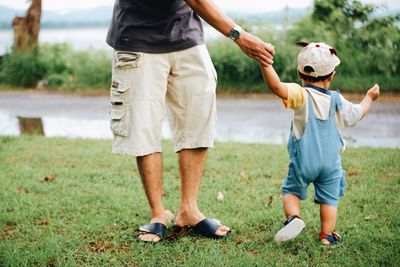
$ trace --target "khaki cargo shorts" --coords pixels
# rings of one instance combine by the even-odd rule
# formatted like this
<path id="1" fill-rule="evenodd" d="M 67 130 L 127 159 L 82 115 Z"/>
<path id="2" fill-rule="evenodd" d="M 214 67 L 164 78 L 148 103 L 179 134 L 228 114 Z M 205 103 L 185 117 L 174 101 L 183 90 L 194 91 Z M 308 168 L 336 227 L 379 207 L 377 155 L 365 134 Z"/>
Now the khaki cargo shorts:
<path id="1" fill-rule="evenodd" d="M 217 79 L 216 72 L 205 45 L 199 45 L 188 49 L 176 52 L 157 54 L 139 53 L 120 51 L 114 51 L 112 74 L 112 81 L 110 93 L 110 127 L 113 133 L 113 144 L 112 149 L 113 153 L 124 154 L 135 156 L 142 156 L 161 151 L 162 123 L 166 110 L 169 119 L 172 135 L 175 145 L 175 151 L 204 147 L 213 147 L 213 135 L 216 118 L 216 87 Z"/>

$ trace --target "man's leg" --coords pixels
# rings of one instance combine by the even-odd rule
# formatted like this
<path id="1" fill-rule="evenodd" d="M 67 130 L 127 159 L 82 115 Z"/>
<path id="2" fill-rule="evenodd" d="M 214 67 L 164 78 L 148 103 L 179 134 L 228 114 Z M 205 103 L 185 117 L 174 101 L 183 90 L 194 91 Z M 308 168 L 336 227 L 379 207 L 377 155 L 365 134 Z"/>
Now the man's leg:
<path id="1" fill-rule="evenodd" d="M 184 149 L 179 152 L 179 163 L 182 182 L 180 208 L 177 216 L 176 223 L 177 225 L 182 226 L 188 225 L 193 226 L 206 217 L 198 210 L 197 199 L 200 186 L 201 178 L 203 174 L 207 153 L 207 148 L 197 148 L 195 149 Z M 216 232 L 216 235 L 224 236 L 231 230 L 227 226 L 221 225 Z"/>
<path id="2" fill-rule="evenodd" d="M 331 234 L 334 230 L 336 225 L 337 213 L 337 208 L 326 204 L 320 204 L 320 210 L 321 228 L 321 232 L 325 233 L 326 234 Z"/>
<path id="3" fill-rule="evenodd" d="M 167 222 L 164 209 L 162 205 L 162 171 L 163 167 L 162 154 L 160 153 L 154 153 L 146 156 L 137 157 L 137 163 L 139 171 L 146 195 L 150 206 L 151 212 L 151 223 L 161 223 L 165 225 Z M 140 240 L 147 241 L 157 242 L 161 239 L 157 235 L 145 233 L 143 233 L 139 235 Z"/>

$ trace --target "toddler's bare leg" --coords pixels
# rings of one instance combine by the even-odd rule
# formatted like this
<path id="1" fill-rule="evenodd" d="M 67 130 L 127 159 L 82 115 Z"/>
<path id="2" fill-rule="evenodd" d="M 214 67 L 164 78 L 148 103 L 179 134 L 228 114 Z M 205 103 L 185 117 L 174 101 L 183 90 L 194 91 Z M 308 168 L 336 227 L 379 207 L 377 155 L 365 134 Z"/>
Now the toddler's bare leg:
<path id="1" fill-rule="evenodd" d="M 331 234 L 334 230 L 336 225 L 337 213 L 337 208 L 326 204 L 321 204 L 320 207 L 320 212 L 321 228 L 321 232 L 325 233 L 326 234 Z"/>
<path id="2" fill-rule="evenodd" d="M 292 194 L 288 194 L 283 197 L 284 210 L 286 217 L 291 217 L 289 216 L 297 215 L 299 218 L 300 216 L 300 200 L 298 196 Z"/>

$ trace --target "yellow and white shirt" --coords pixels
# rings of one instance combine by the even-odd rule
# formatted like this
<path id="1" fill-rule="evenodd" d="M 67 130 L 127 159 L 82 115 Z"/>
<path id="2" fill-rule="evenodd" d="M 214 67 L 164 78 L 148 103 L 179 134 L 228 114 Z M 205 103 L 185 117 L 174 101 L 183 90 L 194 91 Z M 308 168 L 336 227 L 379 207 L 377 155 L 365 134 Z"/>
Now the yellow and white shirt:
<path id="1" fill-rule="evenodd" d="M 312 103 L 316 117 L 322 120 L 326 120 L 329 118 L 330 94 L 328 90 L 312 85 L 306 85 L 303 87 L 295 83 L 284 83 L 288 90 L 288 99 L 283 101 L 286 108 L 290 108 L 294 110 L 293 127 L 293 131 L 296 138 L 298 139 L 303 135 L 308 116 L 307 91 L 310 93 Z M 335 117 L 337 126 L 339 131 L 343 130 L 344 128 L 353 126 L 362 119 L 362 107 L 358 104 L 354 104 L 347 100 L 340 94 L 340 98 L 342 102 L 342 107 L 340 111 L 336 113 Z"/>

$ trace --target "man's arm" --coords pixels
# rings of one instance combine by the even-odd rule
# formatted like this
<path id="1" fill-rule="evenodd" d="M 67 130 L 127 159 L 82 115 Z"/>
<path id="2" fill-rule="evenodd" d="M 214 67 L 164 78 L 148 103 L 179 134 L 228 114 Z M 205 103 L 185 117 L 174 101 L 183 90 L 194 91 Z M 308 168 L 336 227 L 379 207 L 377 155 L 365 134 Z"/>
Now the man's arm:
<path id="1" fill-rule="evenodd" d="M 379 97 L 380 91 L 379 85 L 375 84 L 371 89 L 369 89 L 366 95 L 360 104 L 362 108 L 362 118 L 366 115 L 370 108 L 373 101 L 377 99 Z"/>
<path id="2" fill-rule="evenodd" d="M 227 16 L 215 3 L 213 0 L 185 0 L 188 5 L 194 10 L 194 12 L 202 18 L 210 25 L 221 33 L 227 36 L 233 27 L 236 25 L 234 21 Z M 243 31 L 240 36 L 235 42 L 246 55 L 258 61 L 264 66 L 270 66 L 273 62 L 274 48 L 271 44 L 265 43 L 257 37 L 247 32 Z"/>
<path id="3" fill-rule="evenodd" d="M 286 86 L 281 82 L 279 77 L 272 66 L 272 65 L 268 67 L 261 66 L 261 71 L 263 75 L 265 83 L 277 96 L 284 100 L 287 100 L 288 96 L 288 90 Z"/>

